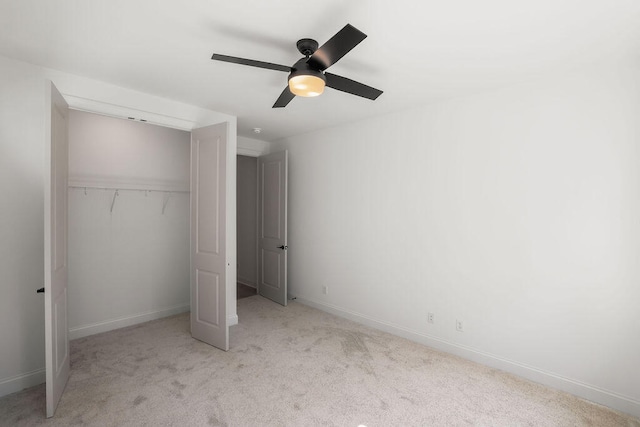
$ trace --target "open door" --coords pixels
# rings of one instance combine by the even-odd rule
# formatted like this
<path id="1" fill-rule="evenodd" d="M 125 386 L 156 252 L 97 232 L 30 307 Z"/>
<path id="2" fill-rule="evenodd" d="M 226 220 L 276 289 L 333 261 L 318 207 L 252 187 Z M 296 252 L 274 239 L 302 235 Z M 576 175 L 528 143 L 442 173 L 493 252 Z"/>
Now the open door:
<path id="1" fill-rule="evenodd" d="M 53 416 L 68 380 L 70 372 L 69 342 L 67 318 L 67 191 L 68 169 L 68 105 L 51 81 L 47 81 L 45 100 L 45 162 L 44 181 L 45 185 L 44 198 L 44 278 L 45 324 L 46 388 L 46 414 L 48 418 Z"/>
<path id="2" fill-rule="evenodd" d="M 285 306 L 287 305 L 287 193 L 288 167 L 288 152 L 284 151 L 263 156 L 258 158 L 258 290 L 261 295 Z"/>
<path id="3" fill-rule="evenodd" d="M 229 347 L 229 338 L 226 308 L 226 182 L 226 164 L 227 124 L 223 123 L 198 129 L 192 131 L 191 154 L 191 268 L 190 276 L 191 285 L 191 333 L 194 338 L 226 351 Z"/>

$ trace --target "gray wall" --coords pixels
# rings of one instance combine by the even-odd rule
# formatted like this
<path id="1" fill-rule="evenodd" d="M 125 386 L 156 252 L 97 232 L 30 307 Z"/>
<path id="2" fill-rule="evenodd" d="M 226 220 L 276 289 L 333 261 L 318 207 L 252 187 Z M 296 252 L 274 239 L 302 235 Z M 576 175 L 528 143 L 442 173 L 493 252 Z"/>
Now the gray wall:
<path id="1" fill-rule="evenodd" d="M 256 257 L 257 235 L 257 157 L 237 156 L 237 242 L 238 282 L 254 287 L 256 287 L 257 273 L 257 261 Z"/>

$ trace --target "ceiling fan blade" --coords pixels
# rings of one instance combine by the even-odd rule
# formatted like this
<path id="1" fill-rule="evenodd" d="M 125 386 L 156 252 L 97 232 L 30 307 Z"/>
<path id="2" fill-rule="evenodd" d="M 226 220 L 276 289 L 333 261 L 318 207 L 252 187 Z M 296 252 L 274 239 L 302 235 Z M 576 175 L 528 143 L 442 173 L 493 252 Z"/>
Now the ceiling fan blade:
<path id="1" fill-rule="evenodd" d="M 279 71 L 287 72 L 291 72 L 291 67 L 277 64 L 254 60 L 224 55 L 218 54 L 213 54 L 211 59 L 220 61 L 233 63 L 242 65 L 246 65 L 261 68 L 274 70 Z"/>
<path id="2" fill-rule="evenodd" d="M 377 99 L 383 92 L 383 91 L 374 88 L 350 79 L 337 75 L 329 73 L 324 73 L 326 80 L 326 86 L 330 87 L 337 90 L 373 100 Z"/>
<path id="3" fill-rule="evenodd" d="M 368 36 L 349 24 L 348 24 L 343 28 L 323 45 L 312 54 L 307 63 L 314 68 L 321 70 L 326 69 L 335 63 Z"/>
<path id="4" fill-rule="evenodd" d="M 296 95 L 295 95 L 290 91 L 288 85 L 283 91 L 277 100 L 274 104 L 272 108 L 281 108 L 286 106 Z"/>

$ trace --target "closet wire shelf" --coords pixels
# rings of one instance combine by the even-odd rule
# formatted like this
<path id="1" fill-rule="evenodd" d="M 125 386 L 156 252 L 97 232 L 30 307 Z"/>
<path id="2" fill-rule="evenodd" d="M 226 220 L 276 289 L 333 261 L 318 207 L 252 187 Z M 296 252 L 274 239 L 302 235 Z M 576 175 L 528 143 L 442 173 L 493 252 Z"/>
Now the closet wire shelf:
<path id="1" fill-rule="evenodd" d="M 77 189 L 84 190 L 84 194 L 87 195 L 87 189 L 94 189 L 106 191 L 114 191 L 114 192 L 110 208 L 112 214 L 115 203 L 120 191 L 142 192 L 146 195 L 153 192 L 160 193 L 166 193 L 167 195 L 164 200 L 162 210 L 162 214 L 164 215 L 167 205 L 171 197 L 172 193 L 190 193 L 190 191 L 186 190 L 151 189 L 145 188 L 123 188 L 102 186 L 80 185 L 68 185 L 68 189 Z"/>

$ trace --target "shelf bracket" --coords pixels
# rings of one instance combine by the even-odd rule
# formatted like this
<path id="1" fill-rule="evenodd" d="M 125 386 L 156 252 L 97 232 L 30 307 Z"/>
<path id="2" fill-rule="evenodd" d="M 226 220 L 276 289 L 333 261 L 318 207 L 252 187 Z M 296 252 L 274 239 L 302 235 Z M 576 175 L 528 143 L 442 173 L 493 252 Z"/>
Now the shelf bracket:
<path id="1" fill-rule="evenodd" d="M 110 213 L 114 212 L 113 211 L 114 206 L 116 198 L 119 194 L 119 190 L 117 188 L 114 193 L 110 209 Z"/>
<path id="2" fill-rule="evenodd" d="M 164 204 L 163 202 L 162 215 L 166 214 L 165 213 L 165 210 L 168 203 L 171 197 L 172 193 L 170 191 L 165 197 Z"/>

